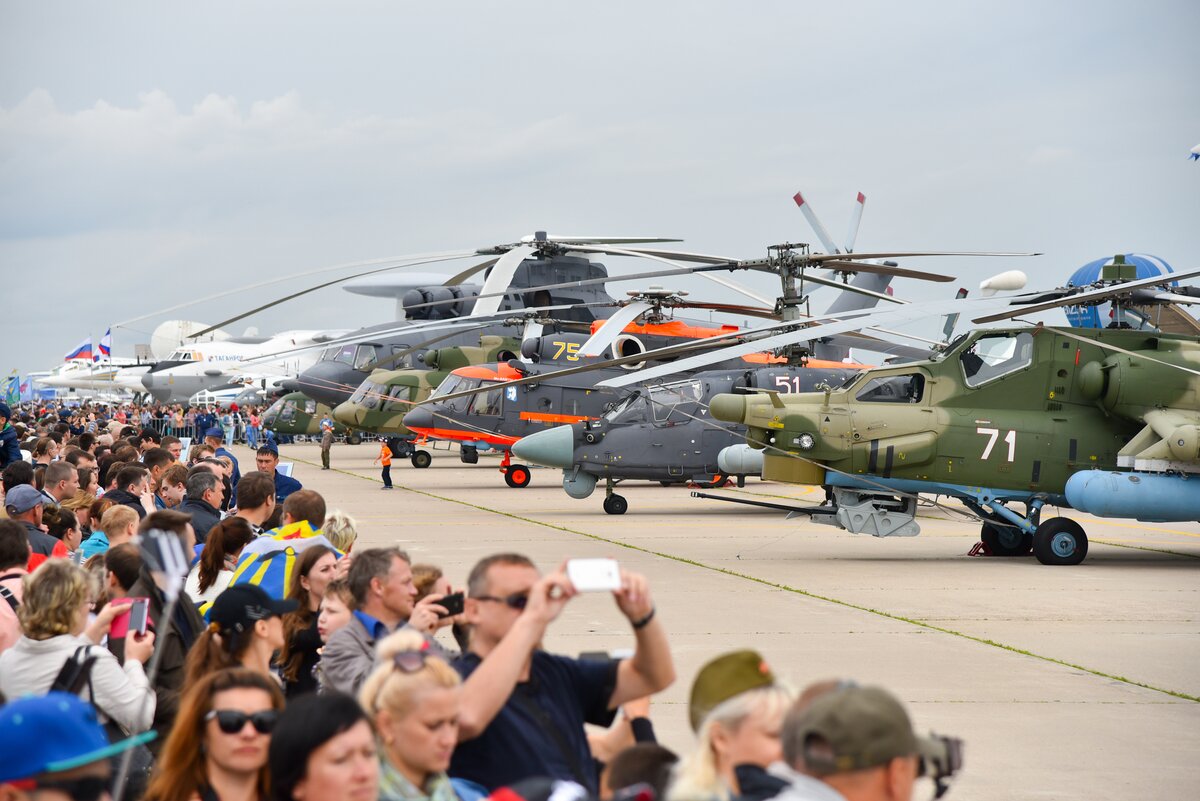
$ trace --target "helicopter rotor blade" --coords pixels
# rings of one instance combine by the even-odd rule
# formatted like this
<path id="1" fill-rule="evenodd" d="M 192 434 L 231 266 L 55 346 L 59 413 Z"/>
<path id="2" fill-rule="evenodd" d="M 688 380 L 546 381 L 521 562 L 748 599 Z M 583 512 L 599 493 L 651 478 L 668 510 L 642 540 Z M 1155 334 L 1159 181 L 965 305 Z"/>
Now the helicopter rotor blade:
<path id="1" fill-rule="evenodd" d="M 215 324 L 199 332 L 190 335 L 189 338 L 194 339 L 222 327 L 278 305 L 324 288 L 338 284 L 355 278 L 367 276 L 400 268 L 460 259 L 471 253 L 462 251 L 398 265 L 394 264 L 388 266 L 341 277 L 312 286 L 273 300 Z"/>
<path id="2" fill-rule="evenodd" d="M 1139 288 L 1166 284 L 1200 275 L 1200 268 L 1188 271 L 1165 274 L 1072 294 L 1065 294 L 1056 299 L 1029 304 L 1022 305 L 1019 299 L 1010 304 L 1016 308 L 971 319 L 977 324 L 1015 318 L 1036 312 L 1067 306 L 1076 306 L 1128 293 Z"/>
<path id="3" fill-rule="evenodd" d="M 469 317 L 479 317 L 496 313 L 508 292 L 508 288 L 517 269 L 524 260 L 539 249 L 529 245 L 521 245 L 512 249 L 499 258 L 486 279 Z"/>
<path id="4" fill-rule="evenodd" d="M 446 253 L 428 253 L 381 259 L 364 260 L 319 268 L 299 273 L 294 273 L 226 290 L 202 297 L 193 299 L 113 324 L 114 328 L 124 327 L 143 320 L 162 315 L 205 302 L 243 293 L 271 285 L 312 275 L 346 269 L 389 264 L 394 267 L 407 266 L 403 263 L 413 259 L 435 258 L 447 255 Z"/>
<path id="5" fill-rule="evenodd" d="M 740 294 L 766 306 L 770 306 L 774 304 L 774 300 L 758 294 L 746 288 L 737 282 L 730 280 L 709 272 L 696 272 L 695 275 L 710 281 Z"/>
<path id="6" fill-rule="evenodd" d="M 862 263 L 853 261 L 845 261 L 831 260 L 821 262 L 821 267 L 842 272 L 864 272 L 882 275 L 888 275 L 942 283 L 956 281 L 955 277 L 923 271 L 913 270 L 885 264 Z"/>
<path id="7" fill-rule="evenodd" d="M 657 237 L 601 237 L 567 236 L 546 234 L 540 239 L 538 234 L 522 236 L 521 243 L 548 242 L 568 245 L 575 244 L 645 244 L 682 242 L 682 239 Z"/>
<path id="8" fill-rule="evenodd" d="M 467 269 L 451 277 L 444 282 L 444 286 L 455 286 L 459 285 L 468 278 L 496 264 L 498 257 L 481 263 Z"/>
<path id="9" fill-rule="evenodd" d="M 904 305 L 908 302 L 883 293 L 876 292 L 850 284 L 824 278 L 814 275 L 805 275 L 802 280 L 823 286 L 827 286 L 848 292 L 862 295 L 891 303 Z"/>
<path id="10" fill-rule="evenodd" d="M 633 301 L 619 309 L 601 325 L 581 347 L 578 352 L 580 356 L 589 357 L 598 356 L 616 340 L 625 327 L 647 311 L 652 310 L 655 306 L 644 301 Z"/>
<path id="11" fill-rule="evenodd" d="M 957 251 L 897 251 L 895 252 L 849 253 L 841 254 L 812 254 L 804 258 L 810 261 L 817 262 L 863 260 L 874 260 L 892 258 L 939 256 L 982 257 L 1027 257 L 1045 255 L 1039 252 L 991 252 Z"/>
<path id="12" fill-rule="evenodd" d="M 804 198 L 799 190 L 792 198 L 809 223 L 814 232 L 824 248 L 831 253 L 838 254 L 842 252 L 836 245 L 810 205 Z"/>
<path id="13" fill-rule="evenodd" d="M 854 248 L 860 225 L 865 205 L 865 195 L 859 191 L 852 212 L 844 248 L 844 253 L 852 253 Z"/>

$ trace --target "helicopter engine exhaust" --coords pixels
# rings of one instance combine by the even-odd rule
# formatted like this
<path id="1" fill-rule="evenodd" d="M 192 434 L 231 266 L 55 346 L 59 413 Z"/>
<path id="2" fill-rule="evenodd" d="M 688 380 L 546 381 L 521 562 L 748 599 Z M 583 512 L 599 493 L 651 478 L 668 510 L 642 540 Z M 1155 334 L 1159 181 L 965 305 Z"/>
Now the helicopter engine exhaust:
<path id="1" fill-rule="evenodd" d="M 1200 476 L 1086 470 L 1075 473 L 1066 482 L 1065 495 L 1069 504 L 1075 509 L 1102 517 L 1129 518 L 1147 522 L 1167 522 L 1200 521 Z"/>
<path id="2" fill-rule="evenodd" d="M 637 355 L 646 351 L 644 343 L 636 337 L 628 334 L 622 334 L 616 338 L 611 347 L 613 358 Z M 629 370 L 637 370 L 644 366 L 644 362 L 622 365 L 623 368 Z"/>

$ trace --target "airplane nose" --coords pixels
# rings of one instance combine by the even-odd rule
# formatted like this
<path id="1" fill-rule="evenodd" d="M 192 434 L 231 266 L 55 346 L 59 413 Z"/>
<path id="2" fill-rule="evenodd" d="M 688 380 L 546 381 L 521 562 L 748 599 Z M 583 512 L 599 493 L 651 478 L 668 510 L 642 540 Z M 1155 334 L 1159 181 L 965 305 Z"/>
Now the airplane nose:
<path id="1" fill-rule="evenodd" d="M 574 461 L 574 431 L 571 425 L 563 425 L 534 433 L 522 438 L 512 446 L 512 454 L 524 461 L 549 467 L 570 468 Z"/>
<path id="2" fill-rule="evenodd" d="M 432 411 L 424 407 L 417 407 L 408 412 L 403 419 L 403 424 L 408 428 L 415 431 L 419 431 L 423 429 L 428 430 L 434 427 L 435 419 Z"/>

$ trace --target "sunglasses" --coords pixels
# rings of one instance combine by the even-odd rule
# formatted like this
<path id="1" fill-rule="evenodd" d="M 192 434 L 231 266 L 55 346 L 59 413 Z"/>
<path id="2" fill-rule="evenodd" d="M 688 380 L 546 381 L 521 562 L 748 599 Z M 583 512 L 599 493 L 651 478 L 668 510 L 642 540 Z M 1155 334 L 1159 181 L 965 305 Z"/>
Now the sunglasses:
<path id="1" fill-rule="evenodd" d="M 500 597 L 485 595 L 475 596 L 476 600 L 483 601 L 490 601 L 503 603 L 510 608 L 516 610 L 524 610 L 529 602 L 528 594 L 524 593 L 517 593 L 504 597 Z"/>
<path id="2" fill-rule="evenodd" d="M 251 723 L 256 731 L 261 734 L 270 734 L 278 718 L 278 712 L 274 710 L 267 710 L 249 714 L 235 710 L 212 710 L 205 716 L 205 720 L 216 720 L 219 728 L 225 734 L 235 734 L 242 731 L 247 722 Z"/>
<path id="3" fill-rule="evenodd" d="M 74 801 L 96 801 L 109 795 L 110 789 L 110 779 L 96 776 L 87 776 L 76 779 L 56 781 L 38 781 L 32 789 L 37 790 L 48 790 L 63 793 Z"/>
<path id="4" fill-rule="evenodd" d="M 399 652 L 393 655 L 393 664 L 395 668 L 407 674 L 411 674 L 419 672 L 425 666 L 427 657 L 427 652 L 423 650 L 408 650 Z"/>

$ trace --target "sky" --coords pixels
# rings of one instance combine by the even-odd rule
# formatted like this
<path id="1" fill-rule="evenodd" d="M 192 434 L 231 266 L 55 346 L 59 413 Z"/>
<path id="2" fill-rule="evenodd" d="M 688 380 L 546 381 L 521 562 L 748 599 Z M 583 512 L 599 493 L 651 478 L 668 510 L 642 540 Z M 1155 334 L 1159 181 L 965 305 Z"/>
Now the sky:
<path id="1" fill-rule="evenodd" d="M 940 298 L 1004 269 L 1023 268 L 1036 286 L 1058 286 L 1081 264 L 1119 252 L 1151 252 L 1179 269 L 1200 267 L 1200 164 L 1186 158 L 1200 139 L 1200 4 L 1193 2 L 643 2 L 382 2 L 34 3 L 0 0 L 0 293 L 7 336 L 0 337 L 0 372 L 49 369 L 85 336 L 100 337 L 112 324 L 227 289 L 353 261 L 505 243 L 530 233 L 677 236 L 685 249 L 753 259 L 777 241 L 816 241 L 790 198 L 800 189 L 840 241 L 858 190 L 868 197 L 856 250 L 1042 251 L 1037 259 L 911 259 L 904 265 L 956 275 L 955 286 L 896 281 L 897 296 Z M 231 331 L 355 327 L 392 319 L 394 303 L 329 288 L 231 326 Z M 316 281 L 310 277 L 237 293 L 113 331 L 116 356 L 129 356 L 159 321 L 181 317 L 212 322 Z M 690 278 L 670 284 L 709 301 L 734 299 Z M 635 260 L 610 258 L 611 273 L 643 269 Z M 737 277 L 760 292 L 774 289 L 766 276 Z"/>

